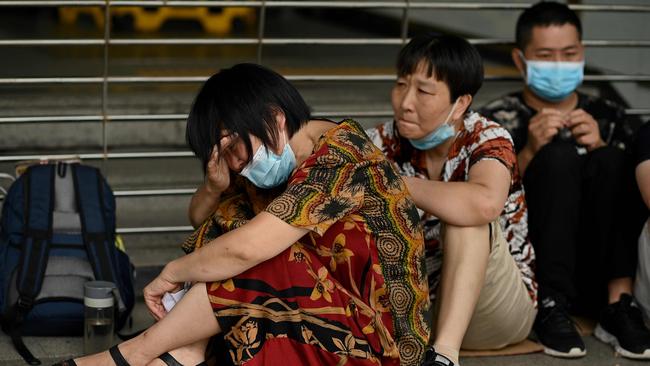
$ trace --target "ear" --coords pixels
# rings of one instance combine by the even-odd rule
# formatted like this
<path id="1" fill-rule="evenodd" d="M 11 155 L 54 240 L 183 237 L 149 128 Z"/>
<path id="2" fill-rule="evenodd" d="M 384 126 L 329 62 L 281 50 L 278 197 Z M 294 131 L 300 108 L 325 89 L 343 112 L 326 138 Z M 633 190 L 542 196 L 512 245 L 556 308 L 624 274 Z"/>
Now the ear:
<path id="1" fill-rule="evenodd" d="M 526 72 L 526 66 L 524 61 L 522 58 L 523 50 L 522 50 L 518 48 L 513 48 L 511 51 L 511 55 L 513 62 L 518 70 L 519 70 L 520 74 L 525 76 Z"/>
<path id="2" fill-rule="evenodd" d="M 459 97 L 458 100 L 456 107 L 453 112 L 451 120 L 454 121 L 461 119 L 462 119 L 467 109 L 468 109 L 472 102 L 473 98 L 470 94 L 466 94 Z"/>

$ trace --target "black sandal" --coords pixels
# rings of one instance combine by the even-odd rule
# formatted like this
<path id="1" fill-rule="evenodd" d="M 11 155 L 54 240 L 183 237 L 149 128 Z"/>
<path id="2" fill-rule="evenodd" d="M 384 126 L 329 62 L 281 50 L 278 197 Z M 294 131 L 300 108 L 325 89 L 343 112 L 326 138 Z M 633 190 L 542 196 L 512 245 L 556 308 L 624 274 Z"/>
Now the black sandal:
<path id="1" fill-rule="evenodd" d="M 116 365 L 117 366 L 130 366 L 119 350 L 118 346 L 116 345 L 109 349 L 109 353 L 111 357 Z"/>
<path id="2" fill-rule="evenodd" d="M 116 345 L 109 349 L 109 354 L 116 366 L 130 366 L 121 353 Z M 73 359 L 69 359 L 58 363 L 52 366 L 78 366 Z"/>
<path id="3" fill-rule="evenodd" d="M 184 366 L 174 358 L 170 353 L 166 352 L 158 357 L 160 359 L 166 364 L 169 366 Z M 200 363 L 195 366 L 207 366 L 207 363 L 204 361 Z M 122 365 L 117 365 L 120 366 Z"/>

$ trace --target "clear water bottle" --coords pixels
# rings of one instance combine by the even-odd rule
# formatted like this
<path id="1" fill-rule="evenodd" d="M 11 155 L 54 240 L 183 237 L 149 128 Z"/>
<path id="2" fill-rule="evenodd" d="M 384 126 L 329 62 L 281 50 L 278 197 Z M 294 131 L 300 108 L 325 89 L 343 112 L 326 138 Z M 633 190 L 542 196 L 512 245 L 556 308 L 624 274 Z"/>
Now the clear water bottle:
<path id="1" fill-rule="evenodd" d="M 114 323 L 114 300 L 113 291 L 115 286 L 112 282 L 102 281 L 90 281 L 85 283 L 84 288 L 84 303 L 85 307 L 84 330 L 84 354 L 90 354 L 105 351 L 113 345 Z"/>

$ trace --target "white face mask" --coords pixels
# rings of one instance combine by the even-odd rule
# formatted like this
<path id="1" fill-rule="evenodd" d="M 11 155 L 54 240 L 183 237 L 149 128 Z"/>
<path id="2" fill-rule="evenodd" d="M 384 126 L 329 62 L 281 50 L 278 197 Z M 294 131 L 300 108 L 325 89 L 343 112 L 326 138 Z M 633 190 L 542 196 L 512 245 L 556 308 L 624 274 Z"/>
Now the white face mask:
<path id="1" fill-rule="evenodd" d="M 287 181 L 291 173 L 296 168 L 296 159 L 287 138 L 285 136 L 285 145 L 281 154 L 282 155 L 278 155 L 263 145 L 260 146 L 251 160 L 239 174 L 244 176 L 256 186 L 263 189 L 273 188 Z"/>
<path id="2" fill-rule="evenodd" d="M 443 143 L 455 135 L 455 131 L 452 125 L 449 123 L 452 115 L 458 103 L 459 99 L 456 99 L 450 111 L 442 125 L 441 125 L 429 134 L 423 138 L 415 140 L 410 138 L 409 141 L 416 149 L 421 150 L 428 150 L 436 147 Z"/>

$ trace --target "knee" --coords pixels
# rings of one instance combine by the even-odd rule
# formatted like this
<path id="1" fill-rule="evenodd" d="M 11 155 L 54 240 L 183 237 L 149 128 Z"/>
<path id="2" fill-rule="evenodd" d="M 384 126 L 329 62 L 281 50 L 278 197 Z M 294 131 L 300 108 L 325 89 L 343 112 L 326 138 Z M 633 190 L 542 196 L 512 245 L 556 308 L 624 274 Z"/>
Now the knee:
<path id="1" fill-rule="evenodd" d="M 577 152 L 574 144 L 559 141 L 549 143 L 542 147 L 535 155 L 529 166 L 541 170 L 546 174 L 553 172 L 574 171 L 576 170 L 580 163 L 580 157 Z"/>

